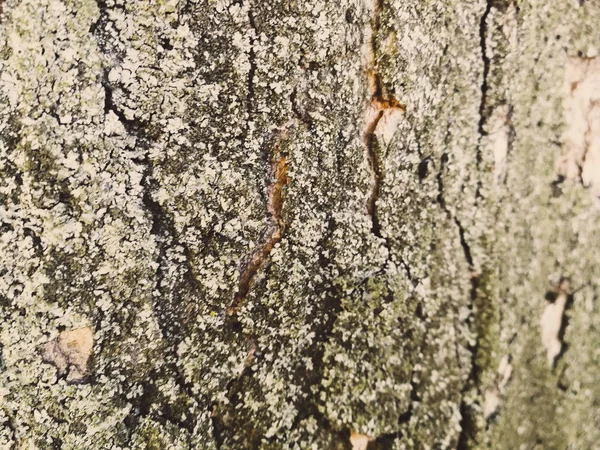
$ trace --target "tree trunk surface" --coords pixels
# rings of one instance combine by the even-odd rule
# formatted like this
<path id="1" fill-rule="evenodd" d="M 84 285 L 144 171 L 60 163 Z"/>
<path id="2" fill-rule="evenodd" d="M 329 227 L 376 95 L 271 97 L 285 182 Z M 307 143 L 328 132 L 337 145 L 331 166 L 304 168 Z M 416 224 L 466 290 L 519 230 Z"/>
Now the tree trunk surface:
<path id="1" fill-rule="evenodd" d="M 508 449 L 597 449 L 600 444 L 600 313 L 598 305 L 600 264 L 600 5 L 593 0 L 427 0 L 2 0 L 0 22 L 0 449 Z"/>

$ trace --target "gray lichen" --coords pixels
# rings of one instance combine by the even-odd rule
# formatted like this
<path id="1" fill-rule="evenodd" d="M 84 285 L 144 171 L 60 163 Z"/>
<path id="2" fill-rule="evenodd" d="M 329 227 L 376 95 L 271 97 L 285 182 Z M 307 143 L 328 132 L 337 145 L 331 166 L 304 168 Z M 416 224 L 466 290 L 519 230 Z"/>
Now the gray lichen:
<path id="1" fill-rule="evenodd" d="M 600 438 L 599 421 L 597 275 L 600 271 L 598 230 L 596 95 L 600 10 L 594 2 L 389 0 L 322 2 L 226 0 L 3 0 L 0 19 L 0 447 L 10 449 L 316 449 L 553 448 L 593 449 Z M 549 365 L 543 330 L 544 309 L 563 279 L 571 283 L 553 342 L 561 344 Z M 93 338 L 66 351 L 59 344 L 78 330 L 93 330 Z"/>

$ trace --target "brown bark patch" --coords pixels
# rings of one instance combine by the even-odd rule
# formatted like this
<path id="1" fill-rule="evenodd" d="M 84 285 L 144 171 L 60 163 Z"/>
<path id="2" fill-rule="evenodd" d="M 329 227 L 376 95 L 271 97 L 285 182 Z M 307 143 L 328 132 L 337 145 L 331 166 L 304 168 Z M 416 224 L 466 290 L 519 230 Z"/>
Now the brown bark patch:
<path id="1" fill-rule="evenodd" d="M 91 328 L 87 327 L 66 331 L 61 332 L 57 338 L 45 344 L 43 348 L 43 359 L 52 364 L 57 368 L 60 375 L 68 372 L 67 377 L 67 381 L 82 381 L 88 374 L 88 361 L 92 351 L 94 339 L 94 333 Z"/>

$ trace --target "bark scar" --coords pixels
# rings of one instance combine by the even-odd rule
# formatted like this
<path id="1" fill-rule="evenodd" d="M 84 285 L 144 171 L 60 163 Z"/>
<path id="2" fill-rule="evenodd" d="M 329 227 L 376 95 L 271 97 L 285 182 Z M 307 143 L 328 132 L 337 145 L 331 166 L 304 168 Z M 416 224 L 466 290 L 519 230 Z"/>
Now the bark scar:
<path id="1" fill-rule="evenodd" d="M 256 275 L 263 266 L 274 248 L 281 240 L 287 224 L 282 215 L 282 211 L 285 198 L 284 188 L 289 184 L 287 157 L 281 154 L 281 141 L 287 137 L 287 129 L 283 129 L 277 137 L 271 151 L 271 182 L 267 187 L 267 208 L 270 215 L 268 223 L 263 233 L 264 237 L 263 241 L 241 264 L 241 268 L 237 291 L 234 295 L 233 301 L 227 309 L 227 314 L 232 317 L 237 313 L 253 285 Z"/>
<path id="2" fill-rule="evenodd" d="M 407 107 L 398 101 L 392 93 L 387 92 L 377 66 L 377 57 L 379 52 L 378 37 L 381 21 L 381 14 L 383 7 L 383 0 L 375 0 L 371 6 L 372 16 L 367 31 L 368 38 L 365 53 L 366 74 L 370 96 L 370 101 L 366 111 L 366 124 L 363 133 L 363 141 L 366 148 L 371 175 L 371 188 L 367 202 L 367 209 L 372 221 L 372 231 L 377 237 L 382 238 L 377 212 L 377 203 L 384 174 L 379 145 L 378 132 L 385 136 L 395 131 L 398 116 L 405 113 Z"/>

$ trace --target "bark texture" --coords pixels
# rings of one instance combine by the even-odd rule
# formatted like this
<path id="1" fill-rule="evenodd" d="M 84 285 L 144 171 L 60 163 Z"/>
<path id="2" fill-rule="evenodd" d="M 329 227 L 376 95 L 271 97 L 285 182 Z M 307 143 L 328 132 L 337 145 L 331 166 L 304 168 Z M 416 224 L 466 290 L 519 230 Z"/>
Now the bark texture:
<path id="1" fill-rule="evenodd" d="M 573 449 L 595 449 L 600 441 L 600 313 L 598 304 L 600 264 L 600 5 L 592 0 L 337 0 L 0 0 L 0 448 L 11 449 Z"/>

